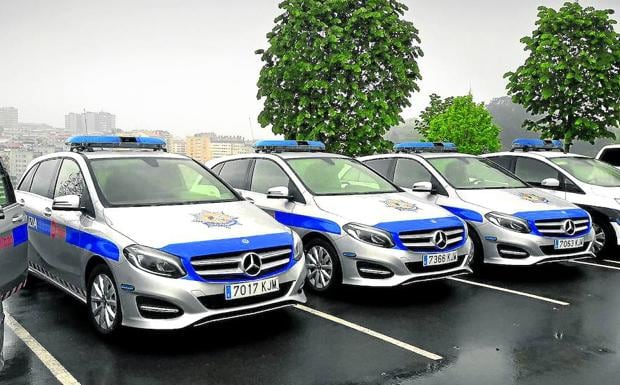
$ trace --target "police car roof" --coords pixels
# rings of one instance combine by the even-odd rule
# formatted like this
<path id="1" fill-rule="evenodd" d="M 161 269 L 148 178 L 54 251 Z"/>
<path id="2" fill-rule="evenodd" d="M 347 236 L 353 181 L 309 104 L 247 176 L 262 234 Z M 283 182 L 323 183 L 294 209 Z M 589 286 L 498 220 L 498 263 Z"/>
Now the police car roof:
<path id="1" fill-rule="evenodd" d="M 82 152 L 80 154 L 90 159 L 115 158 L 126 157 L 161 158 L 177 158 L 175 159 L 187 158 L 187 156 L 176 154 L 158 151 L 145 151 L 123 150 L 115 150 L 111 151 L 105 150 L 100 151 Z M 76 152 L 71 152 L 74 154 Z"/>
<path id="2" fill-rule="evenodd" d="M 584 155 L 572 153 L 566 153 L 559 151 L 539 151 L 531 150 L 526 152 L 521 152 L 507 151 L 495 153 L 485 154 L 487 156 L 512 155 L 524 156 L 529 157 L 536 157 L 549 158 L 547 159 L 554 158 L 574 157 L 589 158 L 589 157 Z"/>

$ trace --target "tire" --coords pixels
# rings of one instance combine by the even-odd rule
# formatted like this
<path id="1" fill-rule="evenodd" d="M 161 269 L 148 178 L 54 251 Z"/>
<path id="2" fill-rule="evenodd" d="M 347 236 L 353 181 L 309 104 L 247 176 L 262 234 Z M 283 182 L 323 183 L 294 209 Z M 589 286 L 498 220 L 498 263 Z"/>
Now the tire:
<path id="1" fill-rule="evenodd" d="M 472 246 L 474 250 L 474 255 L 471 264 L 472 269 L 476 270 L 482 268 L 484 265 L 484 250 L 480 238 L 475 230 L 470 226 L 468 226 L 468 232 L 472 242 Z"/>
<path id="2" fill-rule="evenodd" d="M 612 255 L 616 244 L 616 236 L 614 231 L 610 224 L 601 218 L 595 217 L 593 220 L 593 227 L 595 234 L 594 243 L 592 249 L 597 258 L 601 259 Z"/>
<path id="3" fill-rule="evenodd" d="M 105 336 L 111 336 L 117 334 L 122 324 L 122 311 L 119 296 L 119 292 L 112 274 L 110 270 L 106 265 L 100 264 L 95 267 L 90 274 L 88 281 L 87 292 L 87 304 L 88 316 L 92 324 L 99 333 Z"/>
<path id="4" fill-rule="evenodd" d="M 336 252 L 333 246 L 327 241 L 321 238 L 311 238 L 304 246 L 306 261 L 306 265 L 308 272 L 306 279 L 306 287 L 315 292 L 330 292 L 335 290 L 342 285 L 342 269 Z"/>

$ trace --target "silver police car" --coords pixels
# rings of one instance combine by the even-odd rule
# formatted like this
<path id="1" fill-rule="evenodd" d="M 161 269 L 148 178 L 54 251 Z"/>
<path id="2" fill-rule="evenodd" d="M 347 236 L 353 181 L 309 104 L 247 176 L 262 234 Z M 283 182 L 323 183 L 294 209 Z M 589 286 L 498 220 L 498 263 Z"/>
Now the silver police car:
<path id="1" fill-rule="evenodd" d="M 244 197 L 270 213 L 280 222 L 292 228 L 302 236 L 308 270 L 307 284 L 316 291 L 326 291 L 341 284 L 371 286 L 395 286 L 461 274 L 470 273 L 471 245 L 464 222 L 456 216 L 437 206 L 417 200 L 361 163 L 349 157 L 323 152 L 324 146 L 321 142 L 285 140 L 268 140 L 255 143 L 257 153 L 215 159 L 207 163 L 221 177 L 241 192 Z"/>
<path id="2" fill-rule="evenodd" d="M 121 326 L 154 329 L 175 329 L 272 310 L 305 301 L 303 289 L 305 266 L 301 240 L 296 234 L 242 198 L 203 166 L 188 157 L 165 153 L 165 142 L 158 138 L 104 137 L 81 136 L 68 139 L 72 151 L 53 154 L 36 159 L 30 164 L 17 189 L 17 199 L 25 208 L 28 219 L 30 272 L 65 291 L 88 305 L 90 319 L 100 333 L 111 334 Z"/>
<path id="3" fill-rule="evenodd" d="M 591 257 L 594 235 L 589 214 L 584 210 L 564 200 L 528 185 L 513 174 L 492 162 L 480 157 L 459 153 L 452 143 L 406 142 L 394 146 L 397 153 L 370 156 L 359 158 L 367 165 L 426 202 L 438 204 L 465 220 L 470 227 L 470 235 L 476 248 L 474 262 L 509 265 L 533 265 L 557 261 Z"/>

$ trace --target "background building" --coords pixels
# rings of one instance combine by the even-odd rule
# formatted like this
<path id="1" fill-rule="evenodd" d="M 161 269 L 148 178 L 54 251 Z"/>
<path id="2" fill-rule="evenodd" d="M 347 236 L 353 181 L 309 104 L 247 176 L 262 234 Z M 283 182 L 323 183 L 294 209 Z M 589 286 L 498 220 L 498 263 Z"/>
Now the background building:
<path id="1" fill-rule="evenodd" d="M 198 134 L 194 136 L 187 137 L 186 142 L 186 155 L 191 157 L 198 161 L 203 162 L 213 158 L 211 148 L 211 141 L 208 135 Z"/>
<path id="2" fill-rule="evenodd" d="M 13 107 L 0 107 L 0 128 L 10 130 L 16 130 L 18 126 L 18 110 Z"/>
<path id="3" fill-rule="evenodd" d="M 107 112 L 90 112 L 88 111 L 83 113 L 69 113 L 65 115 L 65 129 L 72 134 L 113 134 L 116 130 L 116 116 Z"/>

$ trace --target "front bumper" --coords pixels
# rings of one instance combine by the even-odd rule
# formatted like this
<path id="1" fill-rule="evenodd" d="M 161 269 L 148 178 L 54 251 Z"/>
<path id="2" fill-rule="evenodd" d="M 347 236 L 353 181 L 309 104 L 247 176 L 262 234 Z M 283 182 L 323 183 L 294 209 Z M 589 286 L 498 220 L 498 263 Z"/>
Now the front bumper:
<path id="1" fill-rule="evenodd" d="M 560 250 L 554 250 L 554 240 L 567 238 L 556 238 L 515 232 L 495 225 L 488 222 L 483 223 L 472 223 L 481 240 L 484 251 L 484 263 L 491 264 L 521 266 L 533 265 L 592 257 L 591 251 L 594 234 L 592 230 L 588 233 L 580 237 L 584 237 L 584 246 L 580 248 Z"/>
<path id="2" fill-rule="evenodd" d="M 113 267 L 113 272 L 118 288 L 123 314 L 123 326 L 146 329 L 179 329 L 191 326 L 198 326 L 208 323 L 251 315 L 306 302 L 306 297 L 302 289 L 306 273 L 305 261 L 303 257 L 288 270 L 278 275 L 281 291 L 273 295 L 268 294 L 244 299 L 228 301 L 224 299 L 224 283 L 209 283 L 186 279 L 171 279 L 157 276 L 136 269 L 123 259 L 119 264 Z M 138 308 L 138 299 L 142 302 L 145 297 L 149 303 L 169 303 L 181 310 L 181 314 L 171 317 L 162 314 L 165 318 L 151 314 L 144 316 Z"/>
<path id="3" fill-rule="evenodd" d="M 425 268 L 422 265 L 423 256 L 431 253 L 420 253 L 394 248 L 383 248 L 363 243 L 348 236 L 344 236 L 333 240 L 341 262 L 343 277 L 343 284 L 350 285 L 374 287 L 393 287 L 417 282 L 433 280 L 459 275 L 472 273 L 470 266 L 471 258 L 471 243 L 469 239 L 460 247 L 456 250 L 459 257 L 458 262 L 444 266 L 438 265 Z M 360 266 L 368 267 L 372 271 L 373 267 L 386 269 L 390 271 L 392 275 L 383 277 L 377 276 L 371 278 L 360 273 Z"/>

